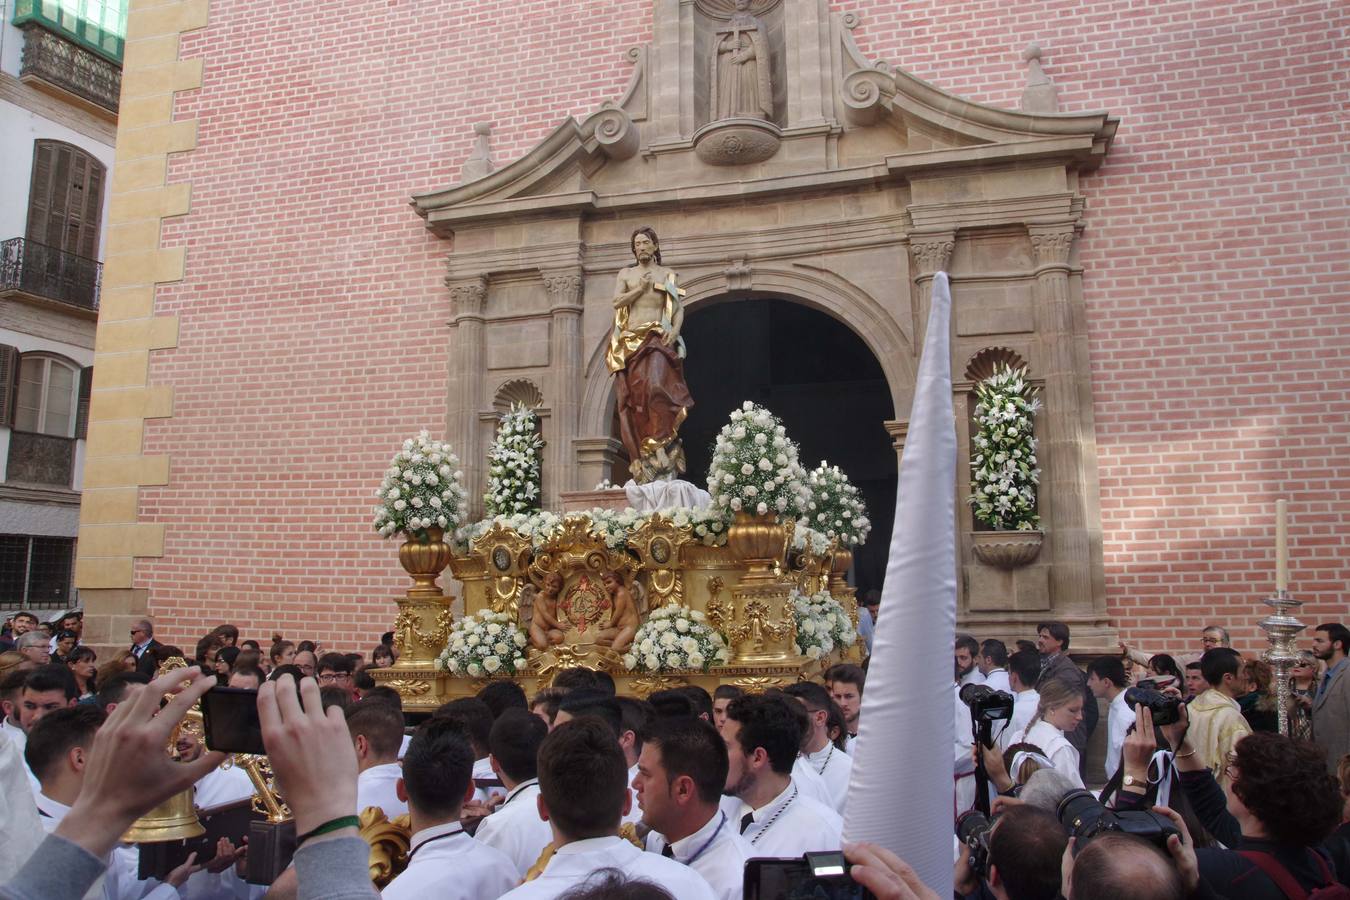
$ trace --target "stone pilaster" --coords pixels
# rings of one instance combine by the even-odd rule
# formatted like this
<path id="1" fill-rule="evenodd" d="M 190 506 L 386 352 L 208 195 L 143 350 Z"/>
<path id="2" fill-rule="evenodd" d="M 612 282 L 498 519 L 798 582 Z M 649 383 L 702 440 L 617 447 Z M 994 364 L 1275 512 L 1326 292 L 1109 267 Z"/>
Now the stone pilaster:
<path id="1" fill-rule="evenodd" d="M 483 466 L 479 460 L 480 430 L 478 407 L 484 402 L 485 340 L 484 309 L 488 286 L 487 277 L 446 278 L 453 306 L 451 350 L 451 382 L 447 403 L 447 418 L 450 440 L 464 465 L 465 481 L 472 518 L 480 517 L 482 510 L 482 496 L 485 489 Z"/>
<path id="2" fill-rule="evenodd" d="M 559 508 L 561 492 L 590 488 L 593 484 L 579 485 L 575 483 L 577 467 L 573 458 L 573 441 L 578 437 L 583 375 L 581 320 L 583 279 L 579 269 L 542 272 L 545 289 L 548 295 L 551 318 L 550 341 L 550 365 L 554 382 L 552 404 L 553 434 L 546 449 L 546 460 L 544 480 L 546 508 Z"/>
<path id="3" fill-rule="evenodd" d="M 897 457 L 897 471 L 902 459 L 904 446 L 907 438 L 909 424 L 908 420 L 888 420 L 883 423 L 884 428 L 891 437 Z"/>
<path id="4" fill-rule="evenodd" d="M 1091 544 L 1087 520 L 1087 495 L 1078 378 L 1074 360 L 1074 323 L 1069 281 L 1069 257 L 1075 233 L 1073 222 L 1027 226 L 1036 262 L 1035 298 L 1037 326 L 1043 349 L 1044 407 L 1042 426 L 1037 429 L 1041 440 L 1041 462 L 1044 472 L 1040 487 L 1041 505 L 1051 566 L 1051 600 L 1056 612 L 1088 612 L 1094 607 L 1090 563 Z"/>
<path id="5" fill-rule="evenodd" d="M 617 439 L 610 437 L 577 438 L 574 442 L 576 454 L 576 468 L 580 485 L 579 489 L 589 490 L 604 479 L 611 478 L 614 466 L 623 451 L 622 443 Z"/>
<path id="6" fill-rule="evenodd" d="M 916 356 L 921 354 L 926 328 L 928 313 L 931 307 L 932 289 L 933 280 L 937 272 L 947 270 L 955 245 L 955 231 L 939 232 L 911 233 L 909 237 L 909 248 L 914 261 L 913 279 L 917 289 L 917 305 L 914 311 L 915 332 L 913 339 Z"/>

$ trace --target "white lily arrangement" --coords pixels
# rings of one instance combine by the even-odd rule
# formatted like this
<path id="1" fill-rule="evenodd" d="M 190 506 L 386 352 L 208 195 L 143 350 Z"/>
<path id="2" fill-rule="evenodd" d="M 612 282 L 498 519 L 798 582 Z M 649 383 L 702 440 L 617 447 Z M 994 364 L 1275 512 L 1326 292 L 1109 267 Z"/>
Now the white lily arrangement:
<path id="1" fill-rule="evenodd" d="M 619 510 L 597 508 L 573 515 L 588 515 L 595 531 L 602 536 L 610 549 L 620 549 L 625 545 L 630 534 L 641 527 L 653 516 L 659 514 L 670 520 L 678 527 L 690 527 L 696 539 L 707 546 L 720 546 L 726 543 L 727 521 L 719 509 L 670 508 L 639 513 L 631 508 Z M 466 525 L 456 533 L 456 543 L 461 548 L 466 548 L 476 539 L 496 524 L 501 524 L 530 539 L 537 550 L 561 527 L 562 518 L 547 510 L 493 517 Z"/>
<path id="2" fill-rule="evenodd" d="M 801 520 L 795 524 L 791 541 L 790 549 L 797 551 L 802 551 L 810 553 L 823 553 L 828 547 L 831 538 L 823 532 L 810 527 L 803 523 L 807 520 Z"/>
<path id="3" fill-rule="evenodd" d="M 969 500 L 978 521 L 996 530 L 1035 530 L 1040 524 L 1036 510 L 1036 492 L 1040 474 L 1036 456 L 1037 443 L 1033 430 L 1034 417 L 1040 407 L 1035 390 L 1027 380 L 1025 370 L 1001 365 L 975 387 L 977 401 L 974 412 L 977 428 L 971 461 L 972 495 Z"/>
<path id="4" fill-rule="evenodd" d="M 857 638 L 857 633 L 848 614 L 837 600 L 825 590 L 808 596 L 795 588 L 791 592 L 796 623 L 796 649 L 798 653 L 814 660 L 827 656 L 836 649 L 845 649 L 853 645 Z"/>
<path id="5" fill-rule="evenodd" d="M 504 613 L 495 613 L 489 609 L 461 619 L 452 625 L 447 646 L 435 661 L 435 667 L 453 674 L 471 677 L 484 677 L 521 674 L 527 667 L 525 649 L 528 642 L 525 633 L 512 617 Z"/>
<path id="6" fill-rule="evenodd" d="M 830 539 L 837 539 L 843 548 L 864 544 L 872 526 L 860 493 L 839 467 L 822 460 L 818 467 L 810 472 L 808 478 L 811 494 L 808 513 L 804 520 L 809 526 L 822 532 Z"/>
<path id="7" fill-rule="evenodd" d="M 787 437 L 782 423 L 766 409 L 747 401 L 734 412 L 717 437 L 708 478 L 708 488 L 715 506 L 728 515 L 742 511 L 755 515 L 771 514 L 791 520 L 802 519 L 811 499 L 805 472 L 799 462 L 797 445 Z"/>
<path id="8" fill-rule="evenodd" d="M 423 430 L 416 437 L 405 440 L 386 471 L 376 495 L 381 502 L 374 512 L 373 528 L 386 539 L 399 532 L 418 540 L 425 540 L 427 529 L 438 527 L 452 534 L 459 525 L 464 512 L 466 495 L 458 459 L 448 443 L 432 439 L 428 430 Z"/>
<path id="9" fill-rule="evenodd" d="M 502 416 L 498 429 L 496 439 L 489 449 L 488 489 L 484 496 L 486 513 L 490 516 L 507 515 L 537 510 L 540 502 L 541 466 L 540 452 L 545 443 L 537 432 L 538 417 L 535 411 L 517 402 Z"/>
<path id="10" fill-rule="evenodd" d="M 654 673 L 674 671 L 707 671 L 714 665 L 726 665 L 731 657 L 731 651 L 724 636 L 708 624 L 704 613 L 685 606 L 671 605 L 654 610 L 638 630 L 629 651 L 623 657 L 624 665 L 631 671 Z"/>

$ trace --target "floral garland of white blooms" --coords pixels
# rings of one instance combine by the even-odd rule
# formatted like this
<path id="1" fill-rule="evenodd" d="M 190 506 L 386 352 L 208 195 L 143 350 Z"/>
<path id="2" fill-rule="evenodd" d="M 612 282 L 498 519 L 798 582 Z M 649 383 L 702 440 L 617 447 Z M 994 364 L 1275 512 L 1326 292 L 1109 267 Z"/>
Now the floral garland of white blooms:
<path id="1" fill-rule="evenodd" d="M 537 413 L 522 404 L 516 402 L 501 418 L 496 439 L 489 449 L 488 460 L 488 489 L 484 496 L 486 511 L 489 517 L 532 511 L 538 508 L 540 500 L 541 461 L 539 453 L 545 443 L 537 433 Z"/>
<path id="2" fill-rule="evenodd" d="M 784 425 L 767 410 L 746 400 L 741 408 L 733 411 L 717 437 L 708 478 L 708 488 L 715 506 L 732 513 L 742 511 L 757 515 L 771 514 L 792 520 L 802 518 L 811 499 L 805 472 L 799 462 L 797 445 L 786 436 Z"/>
<path id="3" fill-rule="evenodd" d="M 429 528 L 438 527 L 451 534 L 460 524 L 466 497 L 458 459 L 448 443 L 432 439 L 428 431 L 423 429 L 416 437 L 405 440 L 401 449 L 393 458 L 377 492 L 382 504 L 375 509 L 374 529 L 386 539 L 399 532 L 422 540 Z"/>
<path id="4" fill-rule="evenodd" d="M 872 527 L 861 494 L 840 468 L 823 460 L 818 467 L 809 473 L 811 496 L 806 523 L 811 527 L 823 532 L 829 539 L 838 539 L 841 545 L 847 547 L 860 545 L 865 542 Z"/>
<path id="5" fill-rule="evenodd" d="M 588 515 L 595 531 L 602 536 L 610 549 L 619 549 L 625 545 L 630 534 L 640 528 L 653 516 L 658 514 L 670 520 L 678 527 L 690 527 L 696 540 L 707 546 L 720 546 L 726 543 L 727 522 L 721 511 L 716 509 L 670 508 L 639 513 L 631 508 L 616 510 L 597 508 L 577 515 Z M 530 539 L 537 550 L 561 527 L 562 518 L 549 511 L 537 511 L 532 513 L 519 513 L 487 519 L 464 526 L 456 533 L 456 543 L 464 549 L 496 524 L 501 524 Z"/>
<path id="6" fill-rule="evenodd" d="M 805 519 L 795 524 L 790 548 L 795 551 L 804 551 L 810 553 L 821 553 L 827 548 L 831 539 L 825 533 L 803 524 Z"/>
<path id="7" fill-rule="evenodd" d="M 1036 455 L 1037 442 L 1033 435 L 1033 419 L 1040 406 L 1035 390 L 1027 381 L 1025 368 L 1015 370 L 1006 365 L 998 365 L 992 375 L 978 383 L 975 388 L 977 401 L 974 414 L 978 428 L 971 460 L 972 492 L 970 499 L 977 520 L 997 530 L 1035 530 L 1040 523 L 1036 508 L 1036 490 L 1039 480 Z"/>
<path id="8" fill-rule="evenodd" d="M 808 596 L 794 587 L 791 594 L 796 622 L 796 649 L 798 653 L 814 660 L 828 655 L 837 648 L 848 648 L 857 640 L 857 632 L 848 614 L 837 600 L 825 590 Z"/>
<path id="9" fill-rule="evenodd" d="M 673 671 L 708 671 L 712 665 L 725 665 L 730 661 L 731 652 L 723 635 L 707 624 L 705 614 L 685 606 L 673 605 L 654 610 L 638 630 L 628 653 L 622 657 L 627 670 L 654 673 Z"/>
<path id="10" fill-rule="evenodd" d="M 493 612 L 489 609 L 461 619 L 453 624 L 446 647 L 435 661 L 435 667 L 457 675 L 476 677 L 519 674 L 525 670 L 527 663 L 524 653 L 527 642 L 526 634 L 509 614 Z"/>

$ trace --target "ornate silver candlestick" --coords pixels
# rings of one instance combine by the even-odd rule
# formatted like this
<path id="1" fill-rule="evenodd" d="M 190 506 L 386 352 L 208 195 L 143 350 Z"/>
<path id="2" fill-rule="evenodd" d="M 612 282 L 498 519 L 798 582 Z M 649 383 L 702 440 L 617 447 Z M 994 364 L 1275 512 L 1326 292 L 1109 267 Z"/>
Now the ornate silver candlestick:
<path id="1" fill-rule="evenodd" d="M 1290 732 L 1288 718 L 1288 712 L 1291 701 L 1290 672 L 1299 657 L 1295 642 L 1298 635 L 1306 626 L 1290 613 L 1302 605 L 1302 601 L 1293 600 L 1286 589 L 1279 589 L 1275 596 L 1264 601 L 1274 612 L 1258 624 L 1266 632 L 1270 646 L 1263 657 L 1271 666 L 1275 675 L 1278 710 L 1278 726 L 1280 734 L 1288 736 Z"/>

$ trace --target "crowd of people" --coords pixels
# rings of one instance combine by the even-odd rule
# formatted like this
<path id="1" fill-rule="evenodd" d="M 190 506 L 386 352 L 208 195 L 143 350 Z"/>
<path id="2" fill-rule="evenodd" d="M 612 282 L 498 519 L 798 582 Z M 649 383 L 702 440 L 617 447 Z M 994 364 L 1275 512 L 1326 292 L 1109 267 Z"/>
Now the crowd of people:
<path id="1" fill-rule="evenodd" d="M 817 679 L 749 694 L 735 686 L 670 688 L 640 698 L 621 694 L 609 674 L 582 668 L 564 670 L 533 697 L 511 680 L 492 680 L 474 696 L 451 700 L 412 728 L 398 692 L 377 684 L 367 671 L 397 659 L 390 640 L 366 657 L 275 638 L 265 651 L 227 624 L 202 637 L 191 656 L 155 641 L 152 621 L 136 622 L 127 653 L 100 668 L 80 642 L 79 617 L 70 615 L 49 632 L 16 617 L 0 675 L 0 878 L 9 877 L 0 897 L 79 898 L 101 876 L 101 895 L 109 900 L 375 896 L 355 813 L 372 807 L 412 822 L 407 868 L 383 889 L 383 897 L 741 899 L 747 860 L 844 850 L 852 879 L 885 900 L 935 897 L 903 862 L 882 848 L 843 841 L 868 665 L 836 664 Z M 1144 654 L 1132 646 L 1080 668 L 1070 657 L 1070 628 L 1047 621 L 1032 639 L 1015 644 L 958 636 L 951 679 L 956 727 L 953 820 L 932 825 L 952 832 L 955 888 L 962 897 L 1025 900 L 1129 898 L 1345 896 L 1350 860 L 1350 682 L 1345 663 L 1350 633 L 1338 623 L 1315 627 L 1286 711 L 1293 737 L 1281 736 L 1269 666 L 1234 651 L 1224 628 L 1206 628 L 1195 654 Z M 189 729 L 178 730 L 173 758 L 163 750 L 189 706 L 214 685 L 255 689 L 267 755 L 295 819 L 298 847 L 292 864 L 268 887 L 243 880 L 247 848 L 225 839 L 205 863 L 189 860 L 160 879 L 139 879 L 136 848 L 120 841 L 133 818 L 176 791 L 191 788 L 204 811 L 249 797 L 253 783 Z M 1088 767 L 1086 750 L 1098 724 L 1104 725 L 1105 765 Z M 971 707 L 1001 708 L 984 744 Z M 197 669 L 151 677 L 172 655 L 194 662 Z"/>

